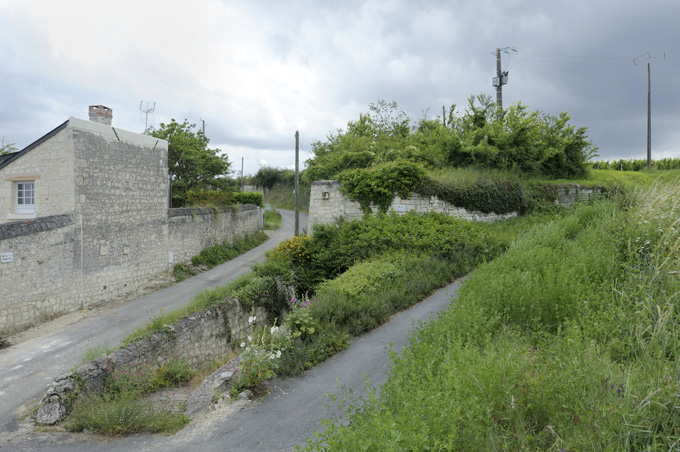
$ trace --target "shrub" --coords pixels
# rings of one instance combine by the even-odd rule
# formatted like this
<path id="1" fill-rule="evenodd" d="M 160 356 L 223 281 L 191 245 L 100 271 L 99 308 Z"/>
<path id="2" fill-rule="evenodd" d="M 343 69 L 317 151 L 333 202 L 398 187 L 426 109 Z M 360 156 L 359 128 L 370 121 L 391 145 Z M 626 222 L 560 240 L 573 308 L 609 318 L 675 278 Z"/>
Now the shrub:
<path id="1" fill-rule="evenodd" d="M 233 195 L 233 199 L 235 203 L 240 204 L 250 204 L 258 206 L 264 208 L 264 198 L 261 192 L 235 192 Z"/>

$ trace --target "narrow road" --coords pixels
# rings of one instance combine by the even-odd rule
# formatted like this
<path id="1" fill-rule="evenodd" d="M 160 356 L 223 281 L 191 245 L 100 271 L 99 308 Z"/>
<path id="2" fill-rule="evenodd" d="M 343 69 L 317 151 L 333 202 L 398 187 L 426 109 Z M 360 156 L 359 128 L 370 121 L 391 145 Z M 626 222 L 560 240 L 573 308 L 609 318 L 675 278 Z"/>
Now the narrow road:
<path id="1" fill-rule="evenodd" d="M 455 282 L 415 306 L 392 317 L 388 323 L 370 333 L 352 340 L 348 349 L 336 355 L 297 378 L 270 381 L 270 394 L 258 400 L 228 404 L 194 421 L 177 434 L 172 436 L 150 435 L 137 435 L 120 439 L 104 440 L 84 434 L 47 433 L 0 444 L 0 452 L 17 451 L 88 452 L 170 451 L 174 452 L 199 450 L 203 452 L 292 452 L 315 432 L 323 430 L 322 420 L 336 414 L 338 410 L 328 395 L 335 394 L 340 397 L 349 391 L 355 399 L 365 394 L 366 381 L 378 388 L 386 381 L 390 363 L 388 350 L 392 349 L 399 352 L 407 345 L 414 324 L 436 317 L 437 313 L 446 308 L 456 294 L 459 282 Z"/>
<path id="2" fill-rule="evenodd" d="M 0 351 L 0 450 L 6 451 L 6 435 L 19 429 L 18 418 L 24 414 L 22 409 L 26 404 L 43 396 L 47 386 L 54 378 L 72 369 L 87 349 L 99 345 L 115 346 L 127 335 L 146 323 L 152 317 L 160 313 L 162 308 L 165 312 L 178 308 L 189 301 L 197 292 L 224 284 L 249 271 L 252 264 L 264 260 L 264 252 L 294 235 L 294 214 L 290 211 L 282 211 L 282 228 L 276 231 L 268 231 L 270 239 L 258 247 L 211 270 L 174 285 L 131 301 L 109 308 L 72 314 L 76 316 L 75 322 L 61 327 L 49 333 L 12 346 Z M 301 229 L 307 226 L 307 214 L 300 214 Z"/>

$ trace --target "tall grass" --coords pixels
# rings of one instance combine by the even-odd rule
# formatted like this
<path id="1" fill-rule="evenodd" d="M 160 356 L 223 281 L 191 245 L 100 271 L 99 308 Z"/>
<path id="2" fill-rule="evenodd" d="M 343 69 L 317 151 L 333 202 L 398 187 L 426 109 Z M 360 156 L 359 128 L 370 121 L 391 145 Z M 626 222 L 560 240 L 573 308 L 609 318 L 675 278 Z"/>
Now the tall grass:
<path id="1" fill-rule="evenodd" d="M 680 446 L 680 381 L 678 276 L 680 236 L 679 184 L 656 183 L 645 189 L 638 189 L 621 204 L 611 202 L 577 208 L 573 215 L 536 227 L 516 241 L 506 254 L 475 271 L 462 286 L 457 301 L 437 320 L 417 330 L 403 356 L 394 356 L 389 381 L 363 403 L 348 399 L 349 427 L 328 420 L 328 429 L 308 445 L 308 450 L 391 450 L 644 451 L 677 450 Z"/>

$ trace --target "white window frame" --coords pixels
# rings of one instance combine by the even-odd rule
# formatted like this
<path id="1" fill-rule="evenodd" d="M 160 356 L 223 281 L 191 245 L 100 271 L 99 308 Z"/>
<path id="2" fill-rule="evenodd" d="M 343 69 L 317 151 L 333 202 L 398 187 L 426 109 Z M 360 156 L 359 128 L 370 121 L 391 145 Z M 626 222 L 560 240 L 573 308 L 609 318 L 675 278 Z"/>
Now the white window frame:
<path id="1" fill-rule="evenodd" d="M 35 214 L 35 180 L 26 180 L 24 181 L 16 181 L 14 189 L 15 207 L 15 214 Z"/>

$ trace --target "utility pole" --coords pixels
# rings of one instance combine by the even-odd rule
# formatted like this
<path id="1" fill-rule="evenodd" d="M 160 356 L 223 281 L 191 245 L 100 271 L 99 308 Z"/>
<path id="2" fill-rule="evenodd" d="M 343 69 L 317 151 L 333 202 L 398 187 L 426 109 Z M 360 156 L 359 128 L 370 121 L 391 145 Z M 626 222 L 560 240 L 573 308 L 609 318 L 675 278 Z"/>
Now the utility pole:
<path id="1" fill-rule="evenodd" d="M 506 47 L 502 49 L 498 47 L 495 52 L 496 58 L 496 68 L 497 72 L 496 76 L 492 80 L 492 85 L 496 88 L 496 92 L 498 112 L 497 111 L 499 121 L 502 117 L 502 110 L 503 106 L 502 101 L 502 86 L 508 83 L 508 71 L 502 72 L 501 65 L 501 52 L 509 53 L 508 50 L 517 51 L 513 48 Z"/>
<path id="2" fill-rule="evenodd" d="M 446 108 L 447 107 L 443 106 L 443 114 L 442 116 L 443 126 L 446 127 Z"/>
<path id="3" fill-rule="evenodd" d="M 299 236 L 299 133 L 297 130 L 295 133 L 295 236 Z"/>
<path id="4" fill-rule="evenodd" d="M 650 60 L 652 59 L 651 54 L 653 52 L 647 52 L 633 59 L 635 65 L 637 65 L 637 59 L 644 59 L 646 55 L 648 81 L 647 86 L 648 90 L 647 95 L 647 170 L 651 169 L 651 64 Z M 665 60 L 665 51 L 662 56 Z"/>
<path id="5" fill-rule="evenodd" d="M 243 191 L 243 173 L 244 161 L 244 157 L 242 157 L 241 175 L 241 178 L 240 191 Z"/>
<path id="6" fill-rule="evenodd" d="M 201 118 L 202 124 L 202 131 L 204 138 L 205 136 L 205 120 L 202 120 Z"/>
<path id="7" fill-rule="evenodd" d="M 650 61 L 647 64 L 648 85 L 647 120 L 647 169 L 650 170 L 651 168 L 651 76 Z"/>

